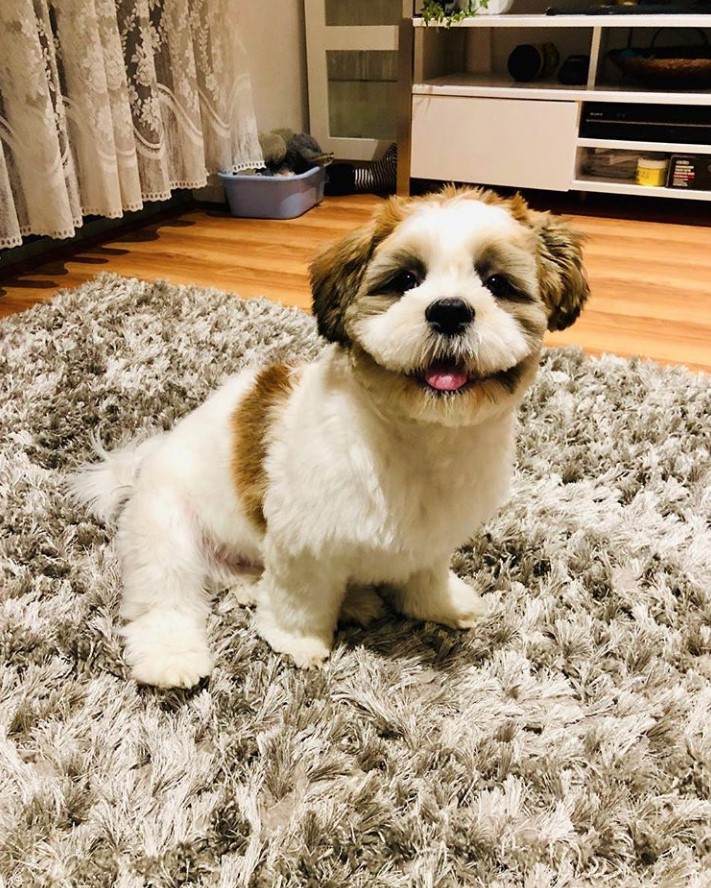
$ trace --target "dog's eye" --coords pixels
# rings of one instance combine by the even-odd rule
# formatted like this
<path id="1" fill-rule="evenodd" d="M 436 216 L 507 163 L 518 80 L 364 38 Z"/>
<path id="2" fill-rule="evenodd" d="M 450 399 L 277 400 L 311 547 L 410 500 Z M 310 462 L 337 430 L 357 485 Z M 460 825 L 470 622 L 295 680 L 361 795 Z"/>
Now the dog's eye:
<path id="1" fill-rule="evenodd" d="M 499 297 L 509 296 L 516 293 L 516 289 L 505 275 L 495 274 L 488 277 L 485 282 L 485 285 L 494 296 Z"/>
<path id="2" fill-rule="evenodd" d="M 419 285 L 420 281 L 418 275 L 411 271 L 402 271 L 389 281 L 387 289 L 403 293 Z"/>

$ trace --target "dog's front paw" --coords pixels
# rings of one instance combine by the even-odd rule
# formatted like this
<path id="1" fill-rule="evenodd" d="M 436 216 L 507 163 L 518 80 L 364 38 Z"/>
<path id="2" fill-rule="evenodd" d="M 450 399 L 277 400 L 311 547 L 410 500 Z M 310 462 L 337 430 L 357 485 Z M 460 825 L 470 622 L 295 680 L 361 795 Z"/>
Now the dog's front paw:
<path id="1" fill-rule="evenodd" d="M 161 687 L 192 687 L 212 671 L 213 661 L 201 622 L 194 617 L 169 610 L 154 609 L 126 625 L 122 631 L 125 641 L 125 659 L 130 666 L 133 678 L 140 683 Z"/>
<path id="2" fill-rule="evenodd" d="M 268 624 L 264 619 L 260 619 L 258 612 L 256 625 L 258 633 L 270 646 L 276 652 L 290 656 L 298 668 L 308 668 L 321 667 L 330 655 L 331 645 L 319 636 L 293 633 Z"/>
<path id="3" fill-rule="evenodd" d="M 474 627 L 488 611 L 486 605 L 472 587 L 455 574 L 450 572 L 448 580 L 447 595 L 442 611 L 442 619 L 437 621 L 456 628 L 464 629 Z"/>
<path id="4" fill-rule="evenodd" d="M 451 571 L 443 575 L 424 572 L 414 576 L 404 589 L 395 595 L 394 603 L 402 613 L 419 620 L 434 622 L 460 629 L 471 628 L 476 625 L 487 610 L 486 606 L 474 589 Z"/>

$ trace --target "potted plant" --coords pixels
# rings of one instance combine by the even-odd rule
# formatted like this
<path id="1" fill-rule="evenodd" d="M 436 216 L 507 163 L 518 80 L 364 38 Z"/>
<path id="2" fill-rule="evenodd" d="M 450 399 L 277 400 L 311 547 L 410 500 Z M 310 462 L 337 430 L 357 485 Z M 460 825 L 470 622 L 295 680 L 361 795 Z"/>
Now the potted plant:
<path id="1" fill-rule="evenodd" d="M 449 26 L 458 22 L 467 17 L 477 15 L 494 15 L 506 13 L 512 6 L 514 0 L 424 0 L 421 15 L 426 24 L 437 24 Z"/>

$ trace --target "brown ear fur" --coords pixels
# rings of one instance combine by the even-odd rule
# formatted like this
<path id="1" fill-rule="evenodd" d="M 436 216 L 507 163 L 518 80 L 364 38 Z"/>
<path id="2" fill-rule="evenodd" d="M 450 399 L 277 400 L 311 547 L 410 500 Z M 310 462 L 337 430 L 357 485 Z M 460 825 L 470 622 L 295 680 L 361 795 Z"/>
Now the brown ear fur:
<path id="1" fill-rule="evenodd" d="M 312 262 L 309 269 L 312 292 L 312 309 L 317 321 L 319 333 L 330 341 L 348 345 L 350 341 L 344 326 L 344 317 L 346 310 L 358 294 L 364 273 L 378 244 L 387 237 L 406 214 L 404 202 L 397 198 L 392 198 L 383 205 L 368 225 L 349 234 L 341 240 L 323 250 Z"/>
<path id="2" fill-rule="evenodd" d="M 359 290 L 363 275 L 375 247 L 372 226 L 351 233 L 334 245 L 329 246 L 314 259 L 309 268 L 312 293 L 312 309 L 317 321 L 318 331 L 327 340 L 345 345 L 350 343 L 343 324 L 345 311 Z"/>
<path id="3" fill-rule="evenodd" d="M 539 253 L 538 260 L 541 295 L 548 308 L 548 330 L 563 330 L 576 320 L 589 296 L 589 288 L 582 253 L 583 236 L 564 220 L 542 213 L 534 213 L 532 226 L 538 237 Z"/>
<path id="4" fill-rule="evenodd" d="M 520 194 L 506 199 L 487 189 L 459 189 L 447 185 L 437 197 L 445 200 L 458 197 L 474 199 L 503 206 L 520 222 L 528 226 L 536 234 L 538 251 L 538 271 L 542 297 L 548 309 L 548 326 L 550 330 L 560 330 L 572 325 L 590 294 L 582 254 L 583 236 L 564 220 L 551 215 L 530 210 Z M 320 334 L 330 341 L 348 345 L 350 341 L 343 322 L 346 310 L 358 294 L 364 274 L 376 248 L 408 214 L 424 201 L 432 200 L 431 196 L 407 201 L 395 197 L 387 201 L 367 226 L 351 233 L 335 244 L 328 247 L 317 256 L 310 266 L 313 312 L 316 317 Z"/>

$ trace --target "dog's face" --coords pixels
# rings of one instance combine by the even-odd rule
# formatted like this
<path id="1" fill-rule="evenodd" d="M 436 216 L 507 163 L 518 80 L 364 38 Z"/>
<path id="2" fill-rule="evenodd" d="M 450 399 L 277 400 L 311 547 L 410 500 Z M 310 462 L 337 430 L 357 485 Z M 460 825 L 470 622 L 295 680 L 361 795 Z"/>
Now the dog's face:
<path id="1" fill-rule="evenodd" d="M 407 201 L 392 199 L 376 215 L 371 224 L 325 251 L 311 266 L 315 313 L 321 334 L 349 349 L 355 373 L 376 399 L 392 411 L 413 419 L 449 425 L 471 425 L 516 404 L 534 377 L 545 329 L 561 329 L 574 322 L 588 294 L 579 237 L 566 223 L 551 216 L 530 211 L 521 197 L 503 201 L 491 192 L 448 189 L 435 196 Z"/>

